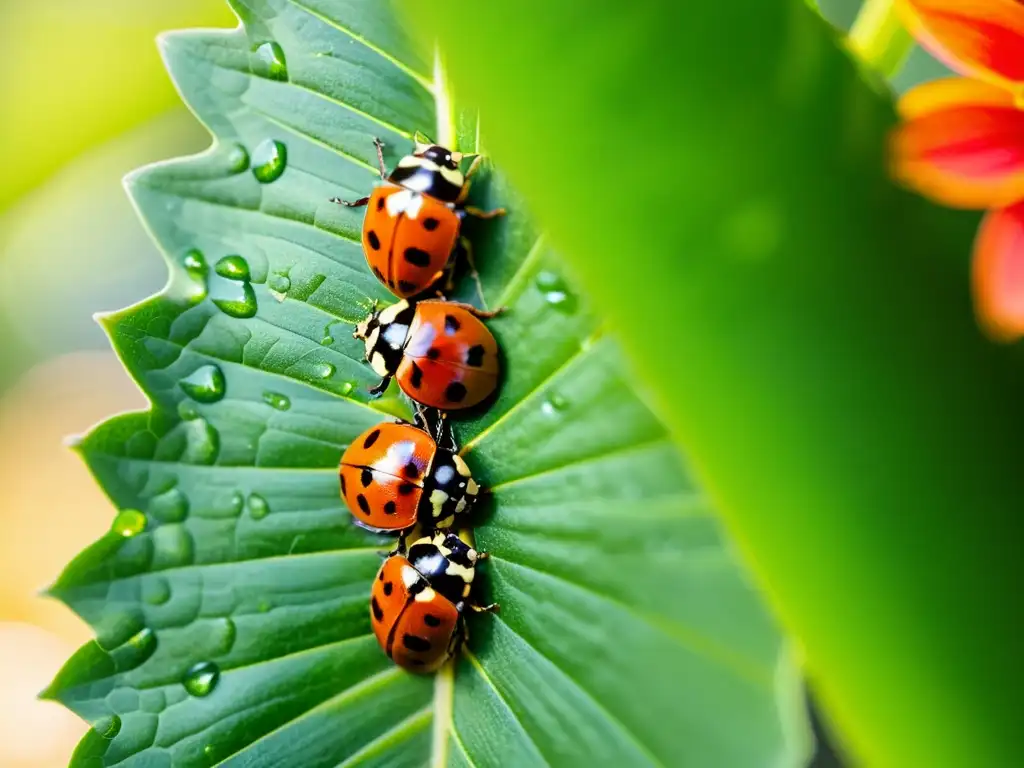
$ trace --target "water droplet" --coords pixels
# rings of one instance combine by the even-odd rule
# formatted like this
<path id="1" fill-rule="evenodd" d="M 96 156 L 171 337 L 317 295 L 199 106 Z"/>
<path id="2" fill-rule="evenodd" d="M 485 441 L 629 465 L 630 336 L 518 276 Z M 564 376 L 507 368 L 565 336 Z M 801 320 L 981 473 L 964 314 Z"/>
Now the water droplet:
<path id="1" fill-rule="evenodd" d="M 336 369 L 334 365 L 329 363 L 318 363 L 314 368 L 314 374 L 321 379 L 327 379 L 331 377 L 336 373 Z"/>
<path id="2" fill-rule="evenodd" d="M 355 390 L 356 386 L 356 382 L 350 381 L 346 381 L 341 385 L 340 390 L 340 394 L 345 395 L 349 395 Z"/>
<path id="3" fill-rule="evenodd" d="M 120 732 L 122 725 L 121 719 L 116 713 L 103 717 L 94 722 L 91 727 L 98 734 L 104 739 L 111 740 L 115 738 Z"/>
<path id="4" fill-rule="evenodd" d="M 201 415 L 193 403 L 187 401 L 183 401 L 178 404 L 177 411 L 180 418 L 184 421 L 191 421 L 200 418 Z"/>
<path id="5" fill-rule="evenodd" d="M 291 401 L 286 395 L 268 391 L 263 394 L 263 400 L 268 404 L 278 410 L 285 411 L 291 407 Z"/>
<path id="6" fill-rule="evenodd" d="M 169 582 L 163 577 L 158 576 L 145 580 L 142 585 L 142 596 L 144 601 L 151 605 L 163 605 L 170 599 L 171 591 Z"/>
<path id="7" fill-rule="evenodd" d="M 146 627 L 134 635 L 127 641 L 126 645 L 140 657 L 149 658 L 156 649 L 157 639 L 154 631 L 150 628 Z"/>
<path id="8" fill-rule="evenodd" d="M 241 144 L 233 144 L 229 150 L 227 157 L 229 168 L 232 173 L 241 173 L 249 168 L 250 158 L 247 150 Z"/>
<path id="9" fill-rule="evenodd" d="M 235 622 L 229 617 L 225 617 L 219 626 L 217 631 L 219 635 L 216 644 L 216 654 L 221 655 L 229 653 L 233 647 L 237 636 L 237 628 Z"/>
<path id="10" fill-rule="evenodd" d="M 327 335 L 322 338 L 320 343 L 324 346 L 329 346 L 333 344 L 335 340 L 332 335 Z"/>
<path id="11" fill-rule="evenodd" d="M 279 273 L 274 273 L 269 276 L 267 281 L 268 291 L 280 302 L 285 300 L 287 292 L 291 286 L 290 278 L 287 275 Z"/>
<path id="12" fill-rule="evenodd" d="M 219 680 L 220 674 L 219 668 L 214 662 L 204 661 L 194 665 L 186 672 L 183 682 L 185 689 L 192 695 L 198 697 L 204 697 L 213 692 Z"/>
<path id="13" fill-rule="evenodd" d="M 248 281 L 224 281 L 231 288 L 230 295 L 223 284 L 217 295 L 212 302 L 227 315 L 238 318 L 249 318 L 256 315 L 258 307 L 257 300 L 254 289 Z"/>
<path id="14" fill-rule="evenodd" d="M 130 538 L 145 530 L 147 522 L 145 516 L 141 511 L 134 509 L 126 509 L 119 512 L 115 518 L 111 526 L 111 531 L 125 538 Z"/>
<path id="15" fill-rule="evenodd" d="M 214 463 L 219 452 L 220 444 L 220 436 L 216 429 L 204 419 L 196 418 L 184 422 L 181 426 L 185 431 L 186 445 L 180 457 L 180 461 L 184 463 L 202 465 L 210 465 Z"/>
<path id="16" fill-rule="evenodd" d="M 230 501 L 232 516 L 237 516 L 241 513 L 245 500 L 243 494 L 237 491 L 232 494 Z"/>
<path id="17" fill-rule="evenodd" d="M 544 294 L 545 301 L 554 308 L 568 315 L 575 311 L 577 303 L 576 298 L 569 290 L 563 279 L 554 272 L 542 271 L 537 276 L 535 280 L 536 287 Z"/>
<path id="18" fill-rule="evenodd" d="M 253 56 L 252 69 L 255 74 L 271 79 L 284 81 L 288 79 L 288 75 L 284 52 L 279 43 L 268 41 L 253 47 Z"/>
<path id="19" fill-rule="evenodd" d="M 172 488 L 167 491 L 151 498 L 147 507 L 147 514 L 163 523 L 173 523 L 180 522 L 186 518 L 189 510 L 189 501 L 183 492 L 176 488 Z"/>
<path id="20" fill-rule="evenodd" d="M 154 545 L 154 570 L 162 568 L 175 567 L 191 564 L 194 553 L 194 544 L 191 534 L 182 524 L 160 526 L 152 534 Z"/>
<path id="21" fill-rule="evenodd" d="M 261 495 L 253 493 L 248 497 L 248 507 L 251 517 L 256 520 L 262 519 L 271 511 L 268 503 Z"/>
<path id="22" fill-rule="evenodd" d="M 253 153 L 252 160 L 252 172 L 258 181 L 262 183 L 271 183 L 280 177 L 284 172 L 287 162 L 287 151 L 285 145 L 280 141 L 268 139 L 257 146 Z"/>
<path id="23" fill-rule="evenodd" d="M 234 280 L 249 280 L 251 276 L 249 266 L 246 260 L 242 257 L 238 255 L 230 255 L 222 258 L 216 263 L 215 268 L 216 273 L 223 277 Z"/>
<path id="24" fill-rule="evenodd" d="M 196 277 L 205 277 L 208 272 L 208 266 L 204 256 L 198 249 L 192 249 L 187 252 L 183 259 L 183 265 L 188 272 Z"/>
<path id="25" fill-rule="evenodd" d="M 557 412 L 564 411 L 569 405 L 568 401 L 562 396 L 556 393 L 552 393 L 545 401 L 542 405 L 542 411 L 545 415 L 554 416 Z"/>

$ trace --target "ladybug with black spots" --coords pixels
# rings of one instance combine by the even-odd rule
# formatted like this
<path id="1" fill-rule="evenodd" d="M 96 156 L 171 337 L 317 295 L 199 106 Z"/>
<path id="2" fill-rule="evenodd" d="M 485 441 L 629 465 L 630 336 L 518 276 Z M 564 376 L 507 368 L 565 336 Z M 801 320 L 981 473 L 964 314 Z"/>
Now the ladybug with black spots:
<path id="1" fill-rule="evenodd" d="M 480 166 L 481 156 L 458 153 L 436 144 L 416 142 L 413 153 L 402 158 L 391 174 L 386 173 L 380 139 L 374 139 L 382 183 L 368 196 L 351 202 L 332 197 L 332 201 L 350 207 L 369 206 L 363 223 L 362 242 L 365 256 L 374 275 L 399 298 L 408 298 L 423 292 L 433 285 L 448 271 L 450 284 L 454 260 L 450 258 L 459 245 L 475 274 L 469 242 L 460 236 L 462 220 L 467 214 L 480 218 L 491 218 L 506 214 L 504 209 L 485 211 L 465 204 L 472 176 Z M 464 175 L 460 169 L 461 161 L 473 156 L 473 163 Z"/>
<path id="2" fill-rule="evenodd" d="M 443 410 L 459 410 L 479 404 L 496 390 L 500 370 L 498 345 L 494 337 L 480 318 L 490 318 L 499 313 L 481 311 L 470 305 L 437 299 L 410 303 L 407 299 L 380 310 L 374 309 L 368 317 L 356 327 L 353 336 L 365 342 L 365 355 L 374 371 L 384 378 L 371 392 L 379 395 L 386 389 L 392 377 L 396 378 L 401 389 L 417 403 Z"/>
<path id="3" fill-rule="evenodd" d="M 437 440 L 423 429 L 408 423 L 385 423 L 373 427 L 357 437 L 348 447 L 342 456 L 339 470 L 341 495 L 360 526 L 379 531 L 404 531 L 419 523 L 430 529 L 450 527 L 458 516 L 468 513 L 481 491 L 464 460 L 459 456 L 453 438 L 448 448 L 437 444 L 442 437 L 440 427 Z"/>
<path id="4" fill-rule="evenodd" d="M 436 670 L 457 653 L 467 637 L 464 616 L 465 611 L 490 612 L 499 610 L 497 604 L 480 606 L 470 600 L 476 565 L 488 555 L 472 548 L 453 533 L 438 532 L 416 540 L 405 552 L 401 547 L 390 555 L 380 569 L 371 589 L 370 616 L 375 635 L 382 649 L 398 666 L 413 672 L 428 673 Z"/>

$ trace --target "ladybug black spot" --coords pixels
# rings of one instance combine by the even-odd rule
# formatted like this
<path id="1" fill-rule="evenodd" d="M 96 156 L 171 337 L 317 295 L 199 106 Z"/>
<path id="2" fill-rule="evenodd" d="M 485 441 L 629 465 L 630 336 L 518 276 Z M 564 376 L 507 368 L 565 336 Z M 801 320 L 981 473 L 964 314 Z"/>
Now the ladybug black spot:
<path id="1" fill-rule="evenodd" d="M 366 234 L 367 241 L 373 250 L 379 250 L 381 245 L 378 237 L 375 231 L 371 230 Z"/>
<path id="2" fill-rule="evenodd" d="M 367 487 L 371 485 L 373 481 L 373 476 L 371 471 L 367 468 L 363 468 L 360 478 L 361 483 L 363 487 Z"/>
<path id="3" fill-rule="evenodd" d="M 402 644 L 409 650 L 417 652 L 425 652 L 430 650 L 431 646 L 429 640 L 410 634 L 403 634 Z"/>
<path id="4" fill-rule="evenodd" d="M 366 498 L 363 494 L 358 494 L 357 498 L 357 502 L 360 509 L 364 514 L 369 515 L 370 511 L 369 503 Z"/>
<path id="5" fill-rule="evenodd" d="M 430 262 L 430 254 L 418 248 L 410 247 L 404 251 L 404 257 L 406 261 L 413 265 L 421 268 L 429 266 Z"/>
<path id="6" fill-rule="evenodd" d="M 479 367 L 482 365 L 485 352 L 485 348 L 481 345 L 478 344 L 473 346 L 468 350 L 466 358 L 466 364 L 472 367 Z"/>
<path id="7" fill-rule="evenodd" d="M 383 587 L 383 591 L 386 596 L 390 596 L 393 591 L 393 583 L 389 581 L 384 583 Z"/>
<path id="8" fill-rule="evenodd" d="M 398 288 L 402 293 L 406 294 L 410 294 L 417 290 L 417 285 L 409 281 L 403 280 L 398 280 Z M 391 287 L 394 288 L 393 284 Z"/>
<path id="9" fill-rule="evenodd" d="M 378 429 L 370 433 L 366 438 L 363 443 L 363 449 L 369 449 L 376 442 L 382 432 Z"/>
<path id="10" fill-rule="evenodd" d="M 434 347 L 428 349 L 426 354 L 427 358 L 431 360 L 437 360 L 441 354 L 440 350 Z"/>
<path id="11" fill-rule="evenodd" d="M 460 382 L 453 382 L 445 389 L 445 397 L 449 402 L 458 403 L 465 399 L 467 392 L 466 387 Z"/>
<path id="12" fill-rule="evenodd" d="M 380 269 L 377 267 L 373 267 L 373 272 L 376 277 L 382 282 L 387 282 L 387 281 Z"/>
<path id="13" fill-rule="evenodd" d="M 376 206 L 376 211 L 382 211 L 385 205 L 385 200 L 383 196 L 377 199 Z"/>
<path id="14" fill-rule="evenodd" d="M 423 372 L 414 361 L 411 365 L 410 385 L 418 390 L 422 386 Z"/>
<path id="15" fill-rule="evenodd" d="M 383 620 L 384 614 L 382 609 L 377 600 L 375 596 L 371 599 L 371 605 L 374 618 L 378 622 Z"/>
<path id="16" fill-rule="evenodd" d="M 385 513 L 385 514 L 392 515 L 396 513 L 396 506 L 395 501 L 391 500 L 386 502 L 383 508 Z"/>
<path id="17" fill-rule="evenodd" d="M 382 567 L 378 574 L 378 580 L 383 581 L 384 579 L 384 570 Z"/>
<path id="18" fill-rule="evenodd" d="M 419 476 L 419 469 L 415 462 L 411 461 L 405 465 L 404 470 L 404 474 L 409 477 L 414 479 Z"/>
<path id="19" fill-rule="evenodd" d="M 434 627 L 440 626 L 441 622 L 441 619 L 431 614 L 424 614 L 424 622 L 427 626 Z"/>
<path id="20" fill-rule="evenodd" d="M 417 486 L 411 483 L 402 483 L 397 489 L 399 494 L 404 496 L 413 493 Z"/>
<path id="21" fill-rule="evenodd" d="M 445 315 L 445 329 L 448 334 L 451 335 L 457 332 L 461 326 L 458 320 L 452 315 Z"/>
<path id="22" fill-rule="evenodd" d="M 423 220 L 423 226 L 427 231 L 431 231 L 436 230 L 440 222 L 435 218 L 429 217 Z"/>

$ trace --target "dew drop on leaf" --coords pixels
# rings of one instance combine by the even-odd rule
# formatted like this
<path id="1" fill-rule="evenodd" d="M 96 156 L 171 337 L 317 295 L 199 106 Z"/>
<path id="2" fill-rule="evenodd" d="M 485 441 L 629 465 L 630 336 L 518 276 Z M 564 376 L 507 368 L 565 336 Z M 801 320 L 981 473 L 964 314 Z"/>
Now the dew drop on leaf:
<path id="1" fill-rule="evenodd" d="M 154 568 L 179 567 L 192 563 L 194 552 L 194 543 L 191 535 L 184 525 L 174 525 L 162 526 L 154 531 L 152 536 L 154 545 Z"/>
<path id="2" fill-rule="evenodd" d="M 119 512 L 115 518 L 111 526 L 112 532 L 125 538 L 131 538 L 146 529 L 146 517 L 141 511 L 134 509 L 126 509 Z"/>
<path id="3" fill-rule="evenodd" d="M 163 605 L 170 599 L 171 591 L 169 582 L 164 578 L 160 576 L 155 576 L 144 581 L 142 585 L 142 596 L 144 601 L 151 605 Z"/>
<path id="4" fill-rule="evenodd" d="M 269 504 L 261 495 L 253 493 L 249 496 L 247 505 L 252 518 L 258 520 L 266 517 L 270 510 Z"/>
<path id="5" fill-rule="evenodd" d="M 345 381 L 341 386 L 339 391 L 343 395 L 349 395 L 354 391 L 356 387 L 356 383 L 352 381 Z"/>
<path id="6" fill-rule="evenodd" d="M 222 281 L 218 295 L 213 298 L 213 303 L 227 315 L 238 318 L 249 318 L 255 316 L 258 308 L 255 292 L 250 283 L 246 281 Z"/>
<path id="7" fill-rule="evenodd" d="M 175 487 L 151 498 L 147 507 L 147 514 L 163 523 L 174 523 L 183 521 L 187 516 L 189 509 L 189 500 L 183 492 Z"/>
<path id="8" fill-rule="evenodd" d="M 554 416 L 568 407 L 569 403 L 564 397 L 556 393 L 552 393 L 543 403 L 541 409 L 544 414 L 550 416 Z"/>
<path id="9" fill-rule="evenodd" d="M 321 379 L 327 379 L 331 377 L 336 373 L 336 369 L 334 365 L 329 363 L 319 363 L 314 368 L 314 374 Z"/>
<path id="10" fill-rule="evenodd" d="M 544 296 L 546 302 L 555 309 L 566 314 L 571 314 L 575 311 L 577 304 L 576 298 L 569 290 L 563 279 L 555 273 L 547 271 L 541 271 L 535 279 L 535 284 Z"/>
<path id="11" fill-rule="evenodd" d="M 283 411 L 289 410 L 291 406 L 291 402 L 289 398 L 282 394 L 269 391 L 263 393 L 263 400 L 269 405 L 278 410 Z"/>
<path id="12" fill-rule="evenodd" d="M 287 162 L 287 151 L 285 145 L 280 141 L 268 139 L 257 146 L 252 155 L 252 172 L 258 181 L 262 183 L 270 183 L 278 179 L 284 172 Z"/>
<path id="13" fill-rule="evenodd" d="M 249 168 L 250 158 L 247 150 L 241 144 L 235 144 L 230 147 L 227 155 L 227 159 L 230 171 L 233 173 L 239 173 L 243 172 Z"/>
<path id="14" fill-rule="evenodd" d="M 92 730 L 105 739 L 110 740 L 114 739 L 120 732 L 122 725 L 121 719 L 117 714 L 112 714 L 101 718 L 92 723 Z"/>
<path id="15" fill-rule="evenodd" d="M 155 632 L 150 628 L 146 627 L 134 635 L 127 641 L 126 645 L 131 651 L 135 661 L 139 663 L 148 658 L 156 651 L 157 639 Z"/>
<path id="16" fill-rule="evenodd" d="M 237 628 L 235 622 L 229 617 L 225 617 L 219 624 L 217 628 L 216 649 L 216 653 L 223 655 L 229 653 L 233 647 L 237 636 Z"/>
<path id="17" fill-rule="evenodd" d="M 275 273 L 270 275 L 267 281 L 268 290 L 279 302 L 284 300 L 288 291 L 291 286 L 290 278 L 286 275 L 279 273 Z"/>
<path id="18" fill-rule="evenodd" d="M 223 277 L 234 280 L 249 280 L 251 276 L 249 266 L 246 260 L 242 257 L 238 255 L 230 255 L 222 258 L 216 263 L 215 268 L 216 273 Z"/>
<path id="19" fill-rule="evenodd" d="M 183 463 L 201 465 L 211 465 L 215 462 L 220 450 L 220 436 L 216 429 L 205 420 L 201 418 L 195 418 L 183 423 L 186 433 L 186 445 L 179 459 Z"/>
<path id="20" fill-rule="evenodd" d="M 244 497 L 241 493 L 236 491 L 232 495 L 230 501 L 230 507 L 231 515 L 237 517 L 242 511 L 244 504 Z"/>
<path id="21" fill-rule="evenodd" d="M 197 697 L 204 697 L 213 692 L 219 680 L 220 674 L 220 669 L 214 662 L 204 661 L 196 664 L 189 668 L 182 682 L 186 690 L 190 694 Z"/>
<path id="22" fill-rule="evenodd" d="M 193 277 L 204 278 L 208 271 L 208 266 L 204 256 L 198 249 L 192 249 L 187 252 L 184 257 L 182 263 L 185 268 Z"/>
<path id="23" fill-rule="evenodd" d="M 276 41 L 267 41 L 253 47 L 252 68 L 254 74 L 270 79 L 284 81 L 288 79 L 288 73 L 283 49 Z"/>
<path id="24" fill-rule="evenodd" d="M 208 404 L 216 402 L 223 398 L 226 391 L 225 378 L 220 368 L 212 364 L 199 367 L 188 376 L 180 381 L 179 385 L 183 392 L 195 401 Z"/>
<path id="25" fill-rule="evenodd" d="M 320 343 L 324 346 L 329 346 L 333 344 L 335 340 L 332 335 L 327 335 L 322 338 Z"/>

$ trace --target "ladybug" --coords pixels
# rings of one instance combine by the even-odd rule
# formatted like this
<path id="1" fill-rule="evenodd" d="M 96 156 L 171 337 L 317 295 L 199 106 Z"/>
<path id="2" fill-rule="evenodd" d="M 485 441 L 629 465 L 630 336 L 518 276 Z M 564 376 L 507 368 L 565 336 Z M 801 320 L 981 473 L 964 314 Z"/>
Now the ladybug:
<path id="1" fill-rule="evenodd" d="M 470 305 L 436 299 L 410 303 L 406 299 L 381 310 L 375 310 L 354 330 L 353 337 L 364 341 L 366 358 L 383 380 L 370 392 L 379 395 L 386 389 L 392 377 L 396 377 L 401 388 L 408 396 L 419 403 L 443 410 L 455 410 L 471 407 L 486 399 L 497 387 L 499 371 L 498 346 L 495 338 L 480 319 L 492 317 L 501 312 L 484 312 Z"/>
<path id="2" fill-rule="evenodd" d="M 469 601 L 477 563 L 487 557 L 486 553 L 478 552 L 453 533 L 438 532 L 417 540 L 405 551 L 401 548 L 390 554 L 380 569 L 371 589 L 370 616 L 374 632 L 382 649 L 399 666 L 410 671 L 426 673 L 436 670 L 457 652 L 467 637 L 463 614 L 466 609 L 478 612 L 493 612 L 499 608 L 496 604 L 481 606 Z"/>
<path id="3" fill-rule="evenodd" d="M 341 495 L 360 526 L 376 530 L 403 531 L 419 522 L 432 529 L 450 527 L 456 516 L 468 512 L 481 490 L 464 460 L 453 450 L 443 449 L 427 431 L 408 423 L 384 423 L 368 429 L 351 443 L 342 456 L 339 470 Z"/>
<path id="4" fill-rule="evenodd" d="M 363 223 L 362 244 L 367 261 L 375 276 L 400 298 L 407 298 L 421 293 L 437 282 L 448 268 L 451 283 L 451 256 L 458 244 L 463 249 L 472 269 L 472 259 L 468 241 L 460 237 L 461 222 L 466 214 L 485 219 L 505 214 L 504 208 L 486 212 L 464 203 L 470 189 L 470 178 L 479 167 L 482 157 L 454 152 L 439 145 L 416 142 L 413 153 L 402 158 L 390 175 L 386 173 L 380 140 L 374 138 L 382 182 L 369 196 L 350 202 L 333 197 L 331 201 L 351 207 L 369 206 Z M 464 176 L 459 164 L 466 157 L 473 157 L 474 161 Z"/>

